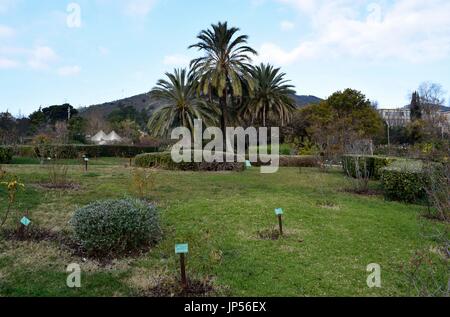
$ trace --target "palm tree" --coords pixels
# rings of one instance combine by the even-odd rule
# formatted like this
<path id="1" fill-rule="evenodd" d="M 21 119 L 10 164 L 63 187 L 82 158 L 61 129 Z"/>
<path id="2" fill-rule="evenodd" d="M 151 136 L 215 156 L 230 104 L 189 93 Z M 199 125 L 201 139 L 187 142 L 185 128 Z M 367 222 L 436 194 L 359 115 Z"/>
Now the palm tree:
<path id="1" fill-rule="evenodd" d="M 190 46 L 189 48 L 196 48 L 200 51 L 205 52 L 204 56 L 193 60 L 191 63 L 192 70 L 197 73 L 199 77 L 199 90 L 203 95 L 212 97 L 213 93 L 219 97 L 219 105 L 221 112 L 221 128 L 224 133 L 227 126 L 228 114 L 228 96 L 235 97 L 241 97 L 243 91 L 242 82 L 249 79 L 250 62 L 251 62 L 250 54 L 257 55 L 256 51 L 247 45 L 248 35 L 235 35 L 239 32 L 239 28 L 229 28 L 227 22 L 223 23 L 219 22 L 217 25 L 213 24 L 210 29 L 201 31 L 197 37 L 200 41 L 196 44 Z"/>
<path id="2" fill-rule="evenodd" d="M 166 73 L 167 80 L 162 79 L 158 81 L 157 86 L 150 91 L 150 96 L 162 104 L 160 109 L 150 117 L 148 127 L 153 136 L 165 136 L 169 135 L 172 129 L 180 126 L 187 127 L 192 132 L 194 128 L 194 119 L 203 120 L 206 126 L 216 124 L 219 111 L 216 106 L 205 99 L 198 96 L 197 91 L 198 81 L 192 75 L 188 75 L 186 69 L 175 69 L 173 73 Z"/>
<path id="3" fill-rule="evenodd" d="M 293 112 L 296 108 L 296 104 L 293 98 L 295 91 L 293 90 L 294 86 L 288 84 L 288 80 L 285 79 L 286 74 L 280 72 L 280 68 L 275 68 L 269 64 L 262 64 L 252 68 L 251 73 L 254 82 L 248 102 L 243 105 L 242 112 L 243 115 L 252 119 L 261 120 L 263 125 L 266 126 L 266 121 L 270 114 L 280 119 L 282 126 L 290 121 Z"/>

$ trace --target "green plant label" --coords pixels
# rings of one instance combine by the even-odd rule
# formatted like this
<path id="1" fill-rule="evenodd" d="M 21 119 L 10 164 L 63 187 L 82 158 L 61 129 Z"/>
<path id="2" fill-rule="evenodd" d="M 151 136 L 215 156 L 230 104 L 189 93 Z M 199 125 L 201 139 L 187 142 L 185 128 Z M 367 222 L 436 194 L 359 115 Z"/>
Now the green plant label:
<path id="1" fill-rule="evenodd" d="M 252 165 L 250 161 L 248 160 L 246 160 L 245 163 L 246 167 L 248 168 L 252 167 Z"/>
<path id="2" fill-rule="evenodd" d="M 277 208 L 276 210 L 275 208 L 275 213 L 277 216 L 282 215 L 283 215 L 283 209 L 281 208 Z"/>
<path id="3" fill-rule="evenodd" d="M 23 217 L 20 222 L 25 226 L 28 227 L 31 222 L 27 217 Z"/>
<path id="4" fill-rule="evenodd" d="M 188 244 L 176 244 L 175 247 L 175 253 L 178 254 L 187 254 L 188 252 Z"/>

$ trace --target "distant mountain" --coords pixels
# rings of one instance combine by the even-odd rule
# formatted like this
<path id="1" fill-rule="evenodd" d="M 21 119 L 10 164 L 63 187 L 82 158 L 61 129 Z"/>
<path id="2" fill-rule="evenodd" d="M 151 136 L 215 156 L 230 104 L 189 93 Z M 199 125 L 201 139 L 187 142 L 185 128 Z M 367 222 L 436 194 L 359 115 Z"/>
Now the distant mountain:
<path id="1" fill-rule="evenodd" d="M 450 112 L 450 107 L 444 106 L 439 106 L 439 111 L 444 112 Z M 409 109 L 410 107 L 410 105 L 407 105 L 402 108 L 404 109 Z"/>
<path id="2" fill-rule="evenodd" d="M 160 104 L 156 101 L 152 100 L 151 99 L 148 94 L 140 94 L 135 96 L 134 96 L 123 99 L 105 103 L 82 108 L 78 109 L 80 113 L 80 115 L 86 118 L 94 115 L 99 116 L 106 117 L 113 111 L 121 106 L 133 106 L 138 112 L 144 109 L 148 109 L 149 115 L 159 108 Z M 301 108 L 307 105 L 312 104 L 317 104 L 323 100 L 319 98 L 314 96 L 301 96 L 297 95 L 294 97 L 297 104 L 297 107 Z"/>
<path id="3" fill-rule="evenodd" d="M 302 95 L 297 95 L 294 97 L 297 104 L 297 107 L 301 108 L 311 104 L 317 104 L 324 100 L 318 97 L 309 95 L 310 96 Z"/>

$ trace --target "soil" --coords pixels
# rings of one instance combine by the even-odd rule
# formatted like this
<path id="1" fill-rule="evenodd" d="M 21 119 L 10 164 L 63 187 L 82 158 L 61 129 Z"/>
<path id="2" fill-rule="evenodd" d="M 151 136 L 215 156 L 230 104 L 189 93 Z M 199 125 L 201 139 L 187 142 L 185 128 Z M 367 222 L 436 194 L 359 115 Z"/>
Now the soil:
<path id="1" fill-rule="evenodd" d="M 275 229 L 264 229 L 266 230 L 261 230 L 257 232 L 257 235 L 259 239 L 266 240 L 275 240 L 273 241 L 280 239 L 281 237 L 279 230 Z"/>
<path id="2" fill-rule="evenodd" d="M 212 283 L 212 279 L 213 278 L 209 277 L 202 280 L 192 279 L 188 279 L 188 288 L 183 288 L 180 281 L 176 279 L 170 279 L 168 278 L 160 282 L 157 286 L 147 290 L 140 294 L 141 296 L 150 297 L 208 297 L 216 295 L 216 290 Z"/>

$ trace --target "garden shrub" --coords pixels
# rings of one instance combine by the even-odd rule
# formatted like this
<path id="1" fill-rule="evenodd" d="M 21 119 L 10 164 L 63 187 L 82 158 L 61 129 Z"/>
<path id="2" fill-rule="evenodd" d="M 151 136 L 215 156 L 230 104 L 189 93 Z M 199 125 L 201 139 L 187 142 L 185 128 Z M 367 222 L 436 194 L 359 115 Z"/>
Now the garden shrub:
<path id="1" fill-rule="evenodd" d="M 13 156 L 13 151 L 11 147 L 0 147 L 0 164 L 7 164 L 11 163 Z"/>
<path id="2" fill-rule="evenodd" d="M 160 148 L 152 146 L 136 146 L 114 145 L 76 145 L 72 144 L 64 145 L 53 145 L 49 144 L 44 146 L 17 146 L 14 150 L 14 155 L 22 157 L 39 157 L 43 158 L 50 157 L 56 157 L 60 159 L 75 159 L 80 158 L 84 155 L 91 157 L 119 157 L 130 158 L 139 154 L 157 152 Z"/>
<path id="3" fill-rule="evenodd" d="M 317 167 L 318 163 L 316 157 L 311 155 L 295 156 L 286 156 L 282 155 L 281 157 L 280 155 L 280 167 Z"/>
<path id="4" fill-rule="evenodd" d="M 225 162 L 210 162 L 212 163 L 204 162 L 199 163 L 195 162 L 183 162 L 177 163 L 173 161 L 170 152 L 165 152 L 161 153 L 149 153 L 143 154 L 136 156 L 135 160 L 135 164 L 137 167 L 148 168 L 160 168 L 170 170 L 197 171 L 243 171 L 245 168 L 244 163 L 236 162 L 231 163 Z"/>
<path id="5" fill-rule="evenodd" d="M 37 157 L 35 147 L 33 146 L 15 146 L 13 149 L 13 154 L 14 156 L 23 157 L 33 158 Z"/>
<path id="6" fill-rule="evenodd" d="M 345 173 L 349 176 L 355 178 L 359 175 L 362 175 L 368 173 L 370 178 L 378 180 L 381 176 L 381 169 L 387 167 L 399 159 L 396 158 L 380 156 L 356 155 L 344 155 L 342 158 L 342 165 Z M 356 170 L 356 166 L 359 166 L 359 171 Z M 361 170 L 364 168 L 365 170 Z"/>
<path id="7" fill-rule="evenodd" d="M 284 143 L 279 145 L 279 154 L 282 155 L 291 155 L 293 152 L 293 147 L 289 144 Z M 258 153 L 263 152 L 267 154 L 271 154 L 272 152 L 272 146 L 270 145 L 266 146 L 264 146 L 250 147 L 250 149 L 257 152 Z"/>
<path id="8" fill-rule="evenodd" d="M 381 179 L 385 196 L 387 199 L 401 201 L 411 203 L 416 203 L 425 202 L 427 197 L 426 190 L 428 182 L 428 178 L 423 169 L 423 165 L 421 161 L 417 161 L 403 160 L 405 161 L 400 161 L 392 165 L 381 170 Z"/>
<path id="9" fill-rule="evenodd" d="M 282 167 L 317 167 L 318 163 L 316 157 L 311 155 L 303 155 L 299 156 L 293 155 L 280 155 L 279 158 L 279 166 Z M 252 165 L 255 166 L 269 165 L 269 163 L 263 163 L 259 158 L 259 162 L 253 162 Z M 268 159 L 264 159 L 265 162 Z"/>
<path id="10" fill-rule="evenodd" d="M 153 205 L 138 199 L 124 198 L 126 199 L 114 200 L 97 201 L 77 210 L 70 222 L 73 227 L 76 240 L 91 254 L 107 255 L 128 253 L 139 250 L 139 249 L 156 243 L 161 237 L 162 233 L 160 228 L 159 219 L 157 208 Z"/>

